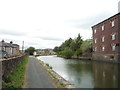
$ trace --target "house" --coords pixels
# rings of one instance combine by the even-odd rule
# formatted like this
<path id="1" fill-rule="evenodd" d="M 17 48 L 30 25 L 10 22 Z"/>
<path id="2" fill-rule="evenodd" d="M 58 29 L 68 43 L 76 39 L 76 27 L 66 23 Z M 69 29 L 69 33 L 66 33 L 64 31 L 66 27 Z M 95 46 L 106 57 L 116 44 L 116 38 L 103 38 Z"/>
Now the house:
<path id="1" fill-rule="evenodd" d="M 19 45 L 15 44 L 14 45 L 12 41 L 9 43 L 8 43 L 3 40 L 0 42 L 0 59 L 11 57 L 19 55 Z"/>
<path id="2" fill-rule="evenodd" d="M 55 55 L 56 53 L 52 50 L 54 49 L 38 49 L 34 51 L 34 55 Z"/>
<path id="3" fill-rule="evenodd" d="M 92 25 L 93 37 L 93 60 L 98 60 L 107 61 L 118 62 L 116 63 L 120 62 L 120 13 L 118 13 L 113 16 L 93 26 Z"/>

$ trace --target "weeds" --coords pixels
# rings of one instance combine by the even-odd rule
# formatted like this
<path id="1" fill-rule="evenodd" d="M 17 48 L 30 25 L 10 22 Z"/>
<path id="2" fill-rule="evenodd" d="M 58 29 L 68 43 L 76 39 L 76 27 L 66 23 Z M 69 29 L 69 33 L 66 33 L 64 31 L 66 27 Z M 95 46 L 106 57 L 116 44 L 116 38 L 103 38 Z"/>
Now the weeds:
<path id="1" fill-rule="evenodd" d="M 24 57 L 20 64 L 15 68 L 13 72 L 6 76 L 4 81 L 3 82 L 3 88 L 22 88 L 22 86 L 24 83 L 25 67 L 28 61 L 28 56 L 27 56 L 25 57 Z"/>

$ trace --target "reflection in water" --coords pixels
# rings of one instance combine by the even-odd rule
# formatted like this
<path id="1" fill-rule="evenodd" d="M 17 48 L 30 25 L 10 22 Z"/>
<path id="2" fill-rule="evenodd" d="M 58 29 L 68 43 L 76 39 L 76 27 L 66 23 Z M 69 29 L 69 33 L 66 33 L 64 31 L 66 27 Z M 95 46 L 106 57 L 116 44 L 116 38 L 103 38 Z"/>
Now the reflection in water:
<path id="1" fill-rule="evenodd" d="M 64 59 L 59 57 L 53 56 L 42 56 L 38 57 L 38 58 L 46 63 L 50 64 L 53 68 L 53 70 L 57 72 L 59 74 L 64 78 L 69 81 L 73 84 L 75 84 L 76 87 L 81 88 L 115 88 L 119 86 L 119 82 L 117 81 L 120 81 L 120 74 L 118 72 L 120 69 L 118 65 L 119 64 L 113 64 L 101 62 L 93 61 L 84 60 L 68 59 Z"/>
<path id="2" fill-rule="evenodd" d="M 104 88 L 114 88 L 118 87 L 118 65 L 116 64 L 111 64 L 100 62 L 94 62 L 96 61 L 92 62 L 94 77 L 93 75 L 94 79 L 94 87 L 97 88 L 101 88 L 99 87 Z"/>

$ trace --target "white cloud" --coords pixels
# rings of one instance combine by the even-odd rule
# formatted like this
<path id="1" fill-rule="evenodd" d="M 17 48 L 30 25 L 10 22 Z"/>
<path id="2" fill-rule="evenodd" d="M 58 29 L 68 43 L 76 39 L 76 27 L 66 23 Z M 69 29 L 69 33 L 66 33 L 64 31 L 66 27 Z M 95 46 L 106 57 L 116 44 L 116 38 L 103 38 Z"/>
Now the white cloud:
<path id="1" fill-rule="evenodd" d="M 11 41 L 11 40 L 21 45 L 22 41 L 25 41 L 25 47 L 34 46 L 37 48 L 52 48 L 57 45 L 60 45 L 62 42 L 70 37 L 75 38 L 79 32 L 83 38 L 87 39 L 91 38 L 92 34 L 91 26 L 98 23 L 100 21 L 110 17 L 111 16 L 117 13 L 117 4 L 119 0 L 1 0 L 0 3 L 0 39 L 4 39 L 7 41 Z"/>

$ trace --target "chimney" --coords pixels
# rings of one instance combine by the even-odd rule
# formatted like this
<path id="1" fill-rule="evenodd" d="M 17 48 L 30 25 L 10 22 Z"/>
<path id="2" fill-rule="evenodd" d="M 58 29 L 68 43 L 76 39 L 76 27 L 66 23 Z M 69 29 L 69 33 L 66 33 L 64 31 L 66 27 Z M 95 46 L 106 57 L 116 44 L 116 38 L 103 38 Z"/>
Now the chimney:
<path id="1" fill-rule="evenodd" d="M 10 44 L 13 44 L 12 40 L 11 42 L 10 40 Z"/>
<path id="2" fill-rule="evenodd" d="M 118 3 L 118 13 L 120 13 L 120 0 Z"/>
<path id="3" fill-rule="evenodd" d="M 4 40 L 1 41 L 4 42 Z"/>

